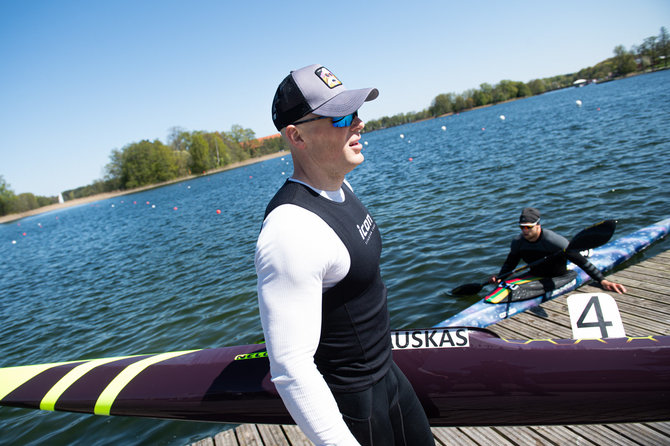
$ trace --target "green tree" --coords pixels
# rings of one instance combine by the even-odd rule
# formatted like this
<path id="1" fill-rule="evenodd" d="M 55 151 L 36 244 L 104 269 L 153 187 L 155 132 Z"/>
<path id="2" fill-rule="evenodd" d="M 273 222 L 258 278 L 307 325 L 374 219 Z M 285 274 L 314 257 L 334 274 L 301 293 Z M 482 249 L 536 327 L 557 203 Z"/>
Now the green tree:
<path id="1" fill-rule="evenodd" d="M 203 134 L 209 148 L 209 166 L 216 167 L 224 166 L 230 163 L 230 153 L 228 148 L 220 134 L 217 132 Z"/>
<path id="2" fill-rule="evenodd" d="M 449 93 L 450 94 L 440 94 L 434 98 L 433 102 L 429 108 L 429 112 L 431 116 L 438 116 L 453 112 L 453 94 Z"/>
<path id="3" fill-rule="evenodd" d="M 496 86 L 495 90 L 499 91 L 499 97 L 502 99 L 499 102 L 518 97 L 518 83 L 510 80 L 503 80 Z"/>
<path id="4" fill-rule="evenodd" d="M 453 111 L 457 113 L 458 113 L 467 109 L 467 103 L 465 98 L 461 95 L 457 95 L 455 98 L 453 105 Z"/>
<path id="5" fill-rule="evenodd" d="M 517 82 L 517 97 L 520 97 L 519 98 L 532 96 L 532 93 L 528 85 L 522 82 Z"/>
<path id="6" fill-rule="evenodd" d="M 0 217 L 11 213 L 12 204 L 15 199 L 15 195 L 10 186 L 6 181 L 2 175 L 0 175 Z"/>
<path id="7" fill-rule="evenodd" d="M 208 143 L 201 133 L 197 132 L 191 135 L 189 146 L 190 160 L 189 165 L 193 173 L 198 173 L 203 172 L 211 168 L 210 149 Z"/>
<path id="8" fill-rule="evenodd" d="M 123 171 L 123 152 L 117 149 L 113 149 L 109 157 L 110 161 L 105 167 L 105 172 L 104 179 L 108 184 L 109 190 L 121 189 L 123 185 L 122 183 Z"/>
<path id="9" fill-rule="evenodd" d="M 617 45 L 614 50 L 615 58 L 615 69 L 617 74 L 621 76 L 631 73 L 635 71 L 637 67 L 634 59 L 634 55 L 624 49 L 626 48 L 622 45 Z"/>
<path id="10" fill-rule="evenodd" d="M 475 90 L 472 96 L 474 101 L 474 106 L 480 106 L 487 105 L 493 102 L 493 88 L 490 84 L 486 83 L 481 83 L 479 90 Z"/>
<path id="11" fill-rule="evenodd" d="M 544 93 L 546 90 L 546 88 L 543 80 L 538 79 L 534 79 L 529 82 L 528 85 L 532 95 L 536 95 Z"/>
<path id="12" fill-rule="evenodd" d="M 173 126 L 168 131 L 168 136 L 167 141 L 169 146 L 174 150 L 178 152 L 181 151 L 188 151 L 188 143 L 190 138 L 190 134 L 186 130 L 181 127 Z"/>
<path id="13" fill-rule="evenodd" d="M 644 40 L 642 45 L 644 49 L 645 54 L 650 60 L 650 65 L 653 71 L 657 63 L 658 57 L 658 49 L 657 36 L 650 36 Z"/>
<path id="14" fill-rule="evenodd" d="M 256 138 L 253 130 L 244 128 L 241 126 L 236 124 L 231 126 L 231 130 L 228 133 L 231 138 L 240 144 L 252 141 Z"/>
<path id="15" fill-rule="evenodd" d="M 138 143 L 134 143 L 127 146 L 123 149 L 122 162 L 122 171 L 121 182 L 124 188 L 133 188 L 169 180 L 177 177 L 178 173 L 178 168 L 173 151 L 158 140 L 151 142 L 147 140 L 143 140 Z"/>
<path id="16" fill-rule="evenodd" d="M 278 136 L 276 137 L 263 139 L 259 152 L 260 155 L 275 153 L 284 150 L 291 150 L 283 137 Z M 367 122 L 366 125 L 367 128 Z"/>
<path id="17" fill-rule="evenodd" d="M 17 195 L 13 203 L 12 212 L 24 212 L 39 207 L 38 202 L 34 194 L 30 193 L 22 193 Z"/>
<path id="18" fill-rule="evenodd" d="M 244 147 L 242 143 L 238 141 L 240 134 L 234 135 L 230 132 L 222 132 L 221 137 L 224 143 L 228 149 L 230 163 L 233 163 L 243 161 L 249 158 L 250 156 L 249 150 Z"/>

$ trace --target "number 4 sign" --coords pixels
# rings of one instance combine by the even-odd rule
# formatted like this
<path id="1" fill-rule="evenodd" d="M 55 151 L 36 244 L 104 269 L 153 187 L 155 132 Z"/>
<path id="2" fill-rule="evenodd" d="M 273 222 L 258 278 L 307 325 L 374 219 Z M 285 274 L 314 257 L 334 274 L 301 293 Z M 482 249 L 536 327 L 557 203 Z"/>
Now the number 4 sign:
<path id="1" fill-rule="evenodd" d="M 603 293 L 588 293 L 586 294 L 575 294 L 571 295 L 567 298 L 568 308 L 572 326 L 573 338 L 578 339 L 613 338 L 626 336 L 617 305 L 615 301 L 610 295 Z"/>

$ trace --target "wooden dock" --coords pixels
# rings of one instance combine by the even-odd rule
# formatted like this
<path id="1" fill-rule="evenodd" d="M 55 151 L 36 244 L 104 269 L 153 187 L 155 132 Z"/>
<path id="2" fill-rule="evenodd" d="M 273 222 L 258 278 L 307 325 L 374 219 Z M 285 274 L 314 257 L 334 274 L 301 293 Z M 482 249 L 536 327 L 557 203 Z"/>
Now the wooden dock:
<path id="1" fill-rule="evenodd" d="M 432 429 L 437 445 L 475 446 L 480 445 L 510 446 L 541 445 L 670 445 L 670 419 L 666 422 L 594 425 L 487 427 L 436 427 Z M 620 311 L 626 334 L 630 336 L 661 335 L 670 335 L 670 251 L 665 251 L 638 264 L 630 266 L 607 277 L 625 285 L 628 290 L 626 295 L 614 295 Z M 571 338 L 571 329 L 565 295 L 543 304 L 540 311 L 534 313 L 526 312 L 500 322 L 490 328 L 500 336 L 508 339 L 545 338 Z M 313 445 L 295 425 L 241 425 L 234 428 L 191 444 L 195 446 L 302 446 Z M 577 293 L 602 292 L 601 289 L 586 285 L 578 289 Z"/>

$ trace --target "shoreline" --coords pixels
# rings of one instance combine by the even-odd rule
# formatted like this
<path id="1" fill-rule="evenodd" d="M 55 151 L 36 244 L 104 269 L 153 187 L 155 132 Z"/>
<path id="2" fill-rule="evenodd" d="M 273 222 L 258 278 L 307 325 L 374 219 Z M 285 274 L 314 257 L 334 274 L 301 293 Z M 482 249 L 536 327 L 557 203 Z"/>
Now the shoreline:
<path id="1" fill-rule="evenodd" d="M 162 187 L 204 176 L 211 175 L 271 159 L 290 155 L 290 151 L 282 151 L 230 164 L 226 166 L 208 171 L 204 174 L 198 175 L 192 175 L 168 181 L 122 191 L 108 192 L 70 200 L 63 203 L 57 203 L 30 210 L 25 212 L 5 215 L 0 217 L 0 224 L 10 223 L 28 217 L 52 211 L 100 201 L 107 199 Z"/>

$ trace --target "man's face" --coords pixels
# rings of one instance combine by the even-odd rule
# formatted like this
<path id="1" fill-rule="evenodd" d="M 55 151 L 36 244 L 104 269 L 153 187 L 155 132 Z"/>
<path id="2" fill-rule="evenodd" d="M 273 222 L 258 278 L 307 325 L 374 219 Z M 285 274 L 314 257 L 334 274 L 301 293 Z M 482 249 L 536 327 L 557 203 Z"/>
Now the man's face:
<path id="1" fill-rule="evenodd" d="M 541 228 L 540 224 L 529 225 L 527 224 L 523 224 L 520 226 L 522 233 L 523 237 L 530 242 L 534 242 L 538 240 L 540 236 L 541 232 Z"/>
<path id="2" fill-rule="evenodd" d="M 301 125 L 304 137 L 310 148 L 310 158 L 322 168 L 334 174 L 340 174 L 344 175 L 363 162 L 364 157 L 361 151 L 363 147 L 360 142 L 360 133 L 364 126 L 364 122 L 356 116 L 349 127 L 334 128 L 331 119 L 322 119 Z M 305 118 L 313 117 L 317 115 L 309 115 Z"/>

